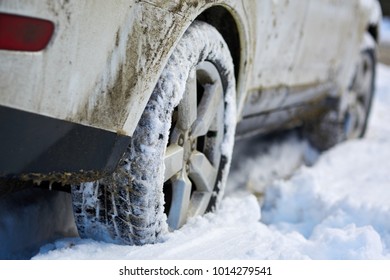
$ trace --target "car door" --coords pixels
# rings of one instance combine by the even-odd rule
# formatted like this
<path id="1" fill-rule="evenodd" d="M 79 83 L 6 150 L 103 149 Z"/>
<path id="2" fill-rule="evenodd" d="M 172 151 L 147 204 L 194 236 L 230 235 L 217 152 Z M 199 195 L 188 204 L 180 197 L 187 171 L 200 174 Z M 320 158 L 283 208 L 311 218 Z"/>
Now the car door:
<path id="1" fill-rule="evenodd" d="M 308 11 L 306 17 L 305 23 L 302 29 L 300 43 L 294 64 L 296 68 L 291 72 L 290 81 L 291 84 L 304 85 L 309 85 L 340 81 L 343 83 L 349 82 L 348 76 L 351 72 L 351 67 L 355 67 L 351 62 L 357 54 L 359 50 L 358 46 L 362 39 L 361 36 L 363 32 L 357 32 L 365 28 L 359 19 L 360 15 L 359 1 L 355 0 L 309 0 Z"/>
<path id="2" fill-rule="evenodd" d="M 249 92 L 244 110 L 244 117 L 253 115 L 263 111 L 270 110 L 277 108 L 284 99 L 291 82 L 291 75 L 296 63 L 296 55 L 300 46 L 301 34 L 307 12 L 308 5 L 310 0 L 301 0 L 297 1 L 283 0 L 268 0 L 264 1 L 242 1 L 245 7 L 252 26 L 250 35 L 253 39 L 251 52 L 253 55 L 251 75 L 249 81 Z M 270 91 L 263 89 L 276 89 Z"/>

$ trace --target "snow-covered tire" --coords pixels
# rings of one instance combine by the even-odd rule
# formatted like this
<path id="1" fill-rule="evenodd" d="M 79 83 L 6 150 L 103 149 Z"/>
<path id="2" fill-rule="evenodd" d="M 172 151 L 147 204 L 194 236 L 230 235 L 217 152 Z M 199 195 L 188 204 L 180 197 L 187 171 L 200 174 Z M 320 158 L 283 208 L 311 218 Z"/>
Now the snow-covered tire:
<path id="1" fill-rule="evenodd" d="M 162 73 L 128 146 L 116 170 L 112 175 L 95 182 L 85 183 L 72 187 L 72 192 L 75 220 L 81 237 L 123 244 L 134 244 L 139 245 L 158 242 L 169 229 L 174 230 L 183 225 L 190 216 L 201 214 L 213 209 L 222 196 L 230 164 L 234 138 L 236 118 L 235 107 L 235 85 L 234 68 L 229 50 L 221 35 L 211 26 L 202 22 L 194 22 L 188 29 L 178 43 Z"/>
<path id="2" fill-rule="evenodd" d="M 356 69 L 355 74 L 348 92 L 346 104 L 347 109 L 343 111 L 340 110 L 341 106 L 335 106 L 335 109 L 329 111 L 322 116 L 318 121 L 309 123 L 305 128 L 306 135 L 310 143 L 315 147 L 321 151 L 327 150 L 338 143 L 350 139 L 354 139 L 363 137 L 366 131 L 375 89 L 376 63 L 376 57 L 375 44 L 370 43 L 361 51 L 359 60 Z M 365 35 L 371 38 L 370 34 Z"/>

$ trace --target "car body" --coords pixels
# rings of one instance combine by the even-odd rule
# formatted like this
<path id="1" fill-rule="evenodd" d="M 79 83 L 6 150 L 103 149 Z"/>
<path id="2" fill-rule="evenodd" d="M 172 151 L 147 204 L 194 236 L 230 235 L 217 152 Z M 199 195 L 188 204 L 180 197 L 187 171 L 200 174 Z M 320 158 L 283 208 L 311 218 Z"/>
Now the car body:
<path id="1" fill-rule="evenodd" d="M 367 34 L 371 35 L 370 43 L 374 45 L 379 35 L 380 9 L 377 1 L 309 0 L 204 0 L 184 1 L 146 0 L 86 1 L 14 0 L 0 2 L 0 18 L 5 15 L 13 15 L 50 21 L 54 28 L 47 45 L 40 50 L 0 49 L 0 111 L 1 121 L 0 174 L 3 178 L 38 182 L 47 181 L 71 184 L 99 179 L 113 172 L 131 139 L 164 68 L 181 38 L 194 20 L 203 21 L 216 28 L 226 42 L 233 60 L 236 84 L 237 137 L 301 125 L 308 119 L 318 117 L 332 98 L 343 100 L 356 72 L 356 65 Z M 336 106 L 343 107 L 344 101 Z"/>

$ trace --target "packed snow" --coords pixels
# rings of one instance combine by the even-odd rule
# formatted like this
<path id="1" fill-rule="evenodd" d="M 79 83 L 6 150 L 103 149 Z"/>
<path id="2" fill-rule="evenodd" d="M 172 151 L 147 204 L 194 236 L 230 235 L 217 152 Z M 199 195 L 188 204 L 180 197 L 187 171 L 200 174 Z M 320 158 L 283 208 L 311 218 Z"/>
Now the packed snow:
<path id="1" fill-rule="evenodd" d="M 217 212 L 194 218 L 181 229 L 168 234 L 164 242 L 157 244 L 138 247 L 134 246 L 122 246 L 76 238 L 66 238 L 44 245 L 33 259 L 390 259 L 390 161 L 390 68 L 379 64 L 378 69 L 377 92 L 366 138 L 343 143 L 320 155 L 294 133 L 272 140 L 251 139 L 237 144 L 235 152 L 236 160 L 232 163 L 233 171 L 228 180 L 228 190 Z"/>

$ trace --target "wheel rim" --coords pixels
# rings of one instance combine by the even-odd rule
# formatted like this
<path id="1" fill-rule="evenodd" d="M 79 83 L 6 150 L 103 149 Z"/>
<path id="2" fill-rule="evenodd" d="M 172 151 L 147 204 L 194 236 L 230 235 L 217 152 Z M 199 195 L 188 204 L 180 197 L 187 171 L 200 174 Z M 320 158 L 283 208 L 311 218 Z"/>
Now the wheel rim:
<path id="1" fill-rule="evenodd" d="M 221 146 L 224 136 L 224 97 L 221 79 L 216 67 L 211 62 L 202 62 L 190 74 L 186 84 L 186 89 L 183 98 L 173 113 L 171 133 L 164 160 L 165 165 L 164 188 L 169 229 L 174 230 L 182 226 L 186 221 L 190 217 L 202 214 L 206 211 L 213 193 L 220 167 L 221 151 Z"/>
<path id="2" fill-rule="evenodd" d="M 350 106 L 346 116 L 345 128 L 347 137 L 348 139 L 357 138 L 363 136 L 366 128 L 366 124 L 370 106 L 373 90 L 374 66 L 374 62 L 371 55 L 365 51 L 361 56 L 353 84 L 351 88 L 352 93 L 350 102 Z"/>

